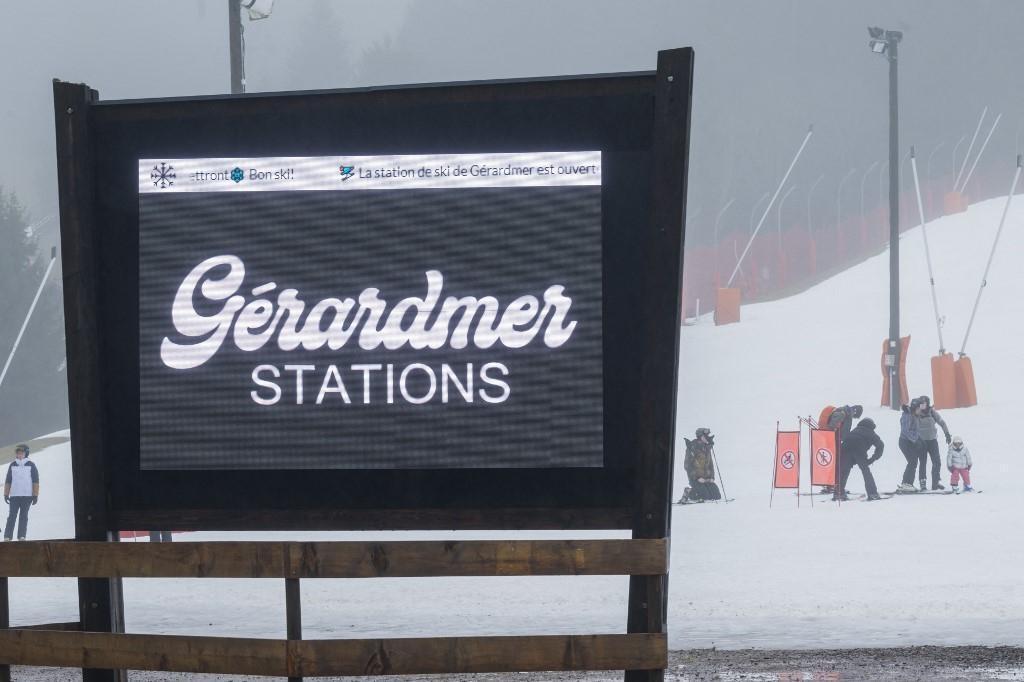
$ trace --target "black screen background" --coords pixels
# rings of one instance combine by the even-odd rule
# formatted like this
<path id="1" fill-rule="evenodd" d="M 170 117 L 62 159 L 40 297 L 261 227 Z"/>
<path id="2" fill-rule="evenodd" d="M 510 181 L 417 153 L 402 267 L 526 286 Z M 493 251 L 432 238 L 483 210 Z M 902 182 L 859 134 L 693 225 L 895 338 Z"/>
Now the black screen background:
<path id="1" fill-rule="evenodd" d="M 147 193 L 140 196 L 140 462 L 142 469 L 173 469 L 589 467 L 603 465 L 601 239 L 600 186 L 264 192 Z M 365 287 L 377 287 L 389 308 L 405 296 L 426 296 L 426 270 L 438 270 L 445 276 L 441 300 L 448 296 L 495 296 L 502 307 L 524 293 L 542 298 L 546 287 L 560 283 L 572 301 L 568 319 L 578 325 L 562 347 L 547 349 L 539 336 L 523 348 L 410 349 L 360 349 L 355 334 L 342 349 L 281 351 L 274 339 L 258 351 L 240 351 L 229 334 L 216 354 L 199 368 L 171 370 L 160 359 L 160 344 L 165 335 L 179 343 L 197 343 L 175 332 L 170 313 L 177 288 L 192 268 L 210 256 L 235 255 L 244 262 L 246 274 L 238 293 L 253 301 L 252 288 L 273 281 L 278 288 L 264 296 L 274 302 L 282 289 L 295 288 L 307 311 L 324 297 L 356 298 Z M 446 405 L 440 401 L 441 363 L 447 363 L 464 378 L 466 363 L 473 363 L 474 394 L 481 388 L 479 367 L 497 361 L 509 368 L 510 396 L 504 403 L 466 402 L 454 393 Z M 437 375 L 437 397 L 424 405 L 411 404 L 396 395 L 400 369 L 416 362 L 431 366 Z M 270 363 L 280 370 L 281 401 L 268 407 L 250 399 L 253 367 Z M 383 370 L 371 374 L 371 405 L 362 404 L 363 375 L 348 368 L 358 363 L 394 364 L 396 400 L 386 405 Z M 352 402 L 346 406 L 338 394 L 328 394 L 321 405 L 314 404 L 326 367 L 336 363 Z M 304 374 L 304 404 L 295 404 L 295 375 L 282 369 L 300 363 L 318 368 Z M 429 388 L 426 376 L 418 370 L 410 375 L 410 393 L 423 396 Z M 220 301 L 204 312 L 212 315 L 224 302 Z"/>

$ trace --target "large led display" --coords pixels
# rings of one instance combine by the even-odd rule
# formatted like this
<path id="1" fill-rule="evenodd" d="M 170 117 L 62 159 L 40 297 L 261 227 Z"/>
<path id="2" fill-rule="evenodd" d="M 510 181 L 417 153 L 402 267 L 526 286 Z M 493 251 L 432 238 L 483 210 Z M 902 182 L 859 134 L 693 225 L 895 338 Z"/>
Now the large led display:
<path id="1" fill-rule="evenodd" d="M 144 470 L 191 469 L 405 469 L 595 467 L 603 466 L 601 153 L 574 152 L 331 157 L 139 159 L 139 319 L 140 467 Z"/>

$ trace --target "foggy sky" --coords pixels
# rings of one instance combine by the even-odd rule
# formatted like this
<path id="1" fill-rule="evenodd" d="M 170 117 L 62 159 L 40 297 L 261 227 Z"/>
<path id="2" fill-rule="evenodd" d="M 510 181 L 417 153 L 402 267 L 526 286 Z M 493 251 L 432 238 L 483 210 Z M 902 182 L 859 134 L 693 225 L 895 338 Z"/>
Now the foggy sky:
<path id="1" fill-rule="evenodd" d="M 842 2 L 815 0 L 771 0 L 624 3 L 605 0 L 520 1 L 470 0 L 373 3 L 319 0 L 278 0 L 271 19 L 246 24 L 248 90 L 258 91 L 642 70 L 654 68 L 656 50 L 684 45 L 697 48 L 689 194 L 690 212 L 701 210 L 687 237 L 699 240 L 709 230 L 711 217 L 729 197 L 737 197 L 730 220 L 746 221 L 750 206 L 763 192 L 773 190 L 810 123 L 817 131 L 791 182 L 804 189 L 821 173 L 827 174 L 814 209 L 825 220 L 840 175 L 850 168 L 864 169 L 887 155 L 887 72 L 885 60 L 868 52 L 866 25 L 876 24 L 906 32 L 900 51 L 902 149 L 916 143 L 922 157 L 943 141 L 934 173 L 950 172 L 954 145 L 961 135 L 971 135 L 982 107 L 1005 114 L 979 169 L 1012 170 L 1015 142 L 1024 121 L 1024 81 L 1015 72 L 1024 61 L 1024 3 L 1013 0 L 919 0 Z M 53 210 L 56 203 L 51 78 L 90 83 L 106 99 L 222 93 L 228 89 L 226 3 L 222 0 L 56 2 L 0 3 L 0 184 L 18 193 L 37 218 Z"/>

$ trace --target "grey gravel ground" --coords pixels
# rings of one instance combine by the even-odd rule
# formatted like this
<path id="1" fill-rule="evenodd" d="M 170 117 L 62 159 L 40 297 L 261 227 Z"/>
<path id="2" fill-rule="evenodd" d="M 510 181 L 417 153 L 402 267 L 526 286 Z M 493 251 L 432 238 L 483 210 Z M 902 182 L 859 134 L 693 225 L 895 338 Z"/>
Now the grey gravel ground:
<path id="1" fill-rule="evenodd" d="M 889 680 L 896 681 L 925 680 L 985 682 L 995 680 L 1024 680 L 1024 649 L 1005 647 L 918 647 L 894 649 L 869 649 L 794 651 L 745 650 L 736 651 L 700 650 L 672 652 L 666 681 L 673 682 L 845 682 L 859 680 Z M 436 682 L 443 679 L 455 682 L 609 682 L 622 680 L 622 673 L 514 673 L 446 676 L 347 678 L 316 678 L 322 680 Z M 133 672 L 130 677 L 133 682 L 245 682 L 278 678 Z M 81 680 L 80 672 L 54 669 L 15 667 L 12 671 L 13 682 L 76 682 Z"/>

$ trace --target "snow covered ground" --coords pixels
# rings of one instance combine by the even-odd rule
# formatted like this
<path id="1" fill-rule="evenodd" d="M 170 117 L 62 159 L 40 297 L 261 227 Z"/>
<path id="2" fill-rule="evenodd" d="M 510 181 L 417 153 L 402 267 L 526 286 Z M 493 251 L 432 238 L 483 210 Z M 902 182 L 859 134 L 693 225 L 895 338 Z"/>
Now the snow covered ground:
<path id="1" fill-rule="evenodd" d="M 775 423 L 795 429 L 797 415 L 816 414 L 824 404 L 862 403 L 888 447 L 873 469 L 881 491 L 894 490 L 905 463 L 897 447 L 898 415 L 878 406 L 881 391 L 878 353 L 888 329 L 888 256 L 885 252 L 796 297 L 743 308 L 741 324 L 717 328 L 707 319 L 683 330 L 679 412 L 679 438 L 706 424 L 714 430 L 725 486 L 734 503 L 677 508 L 673 520 L 670 647 L 769 648 L 869 647 L 923 644 L 1024 644 L 1024 587 L 1020 583 L 1024 505 L 1016 428 L 1024 403 L 1019 386 L 1024 377 L 1024 356 L 1016 346 L 1024 327 L 1016 259 L 1024 252 L 1024 198 L 1016 198 L 968 349 L 974 361 L 980 406 L 943 413 L 953 432 L 963 436 L 975 459 L 973 474 L 981 495 L 906 497 L 877 503 L 817 504 L 781 491 L 768 509 Z M 450 635 L 624 631 L 627 581 L 621 577 L 408 579 L 303 581 L 303 618 L 307 637 Z M 125 597 L 128 631 L 280 637 L 284 635 L 284 589 L 280 580 L 126 580 Z M 929 232 L 948 347 L 958 349 L 1003 204 L 999 199 L 972 206 L 968 213 L 932 222 Z M 907 375 L 912 396 L 931 393 L 929 358 L 937 349 L 920 231 L 912 230 L 902 239 L 902 332 L 913 334 Z M 31 538 L 72 536 L 69 448 L 65 443 L 32 454 L 43 475 L 43 495 L 31 514 Z M 74 580 L 11 580 L 13 624 L 77 620 Z M 182 539 L 300 539 L 295 534 L 195 534 Z M 506 537 L 482 533 L 394 533 L 392 539 L 435 537 Z M 308 533 L 301 538 L 366 538 L 382 534 Z M 595 533 L 529 533 L 530 537 L 597 537 Z M 677 495 L 685 483 L 680 447 L 675 482 Z M 864 490 L 856 469 L 848 487 Z"/>

